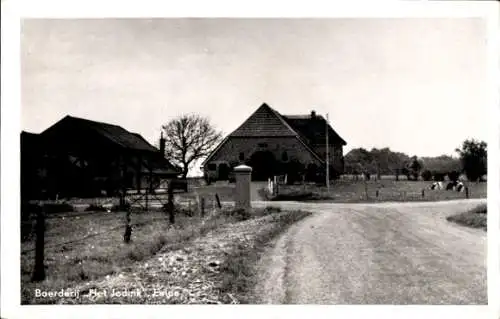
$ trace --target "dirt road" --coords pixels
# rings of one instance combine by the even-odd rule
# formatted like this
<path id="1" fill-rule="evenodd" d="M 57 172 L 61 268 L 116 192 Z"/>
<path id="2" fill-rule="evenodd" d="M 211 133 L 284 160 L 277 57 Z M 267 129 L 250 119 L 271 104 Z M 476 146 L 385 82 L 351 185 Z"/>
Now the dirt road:
<path id="1" fill-rule="evenodd" d="M 259 266 L 260 283 L 257 288 L 256 293 L 262 303 L 287 304 L 487 304 L 486 253 L 486 232 L 456 225 L 445 220 L 447 216 L 473 207 L 486 200 L 468 200 L 447 202 L 425 203 L 341 204 L 272 203 L 283 208 L 298 208 L 315 212 L 315 215 L 295 225 L 276 242 L 275 246 L 266 253 Z M 256 202 L 254 206 L 266 205 Z"/>

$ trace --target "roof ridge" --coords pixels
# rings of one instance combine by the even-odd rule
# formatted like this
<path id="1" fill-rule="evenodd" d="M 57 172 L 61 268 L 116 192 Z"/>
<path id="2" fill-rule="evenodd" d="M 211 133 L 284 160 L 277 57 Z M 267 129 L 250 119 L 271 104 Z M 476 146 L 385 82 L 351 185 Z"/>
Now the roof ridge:
<path id="1" fill-rule="evenodd" d="M 229 134 L 228 136 L 234 136 L 233 134 L 239 130 L 247 121 L 249 119 L 257 113 L 260 109 L 265 108 L 269 109 L 274 116 L 283 124 L 284 124 L 287 129 L 294 135 L 297 136 L 297 132 L 289 125 L 279 112 L 275 110 L 266 103 L 264 102 L 253 112 L 247 118 L 244 122 Z"/>
<path id="2" fill-rule="evenodd" d="M 69 118 L 84 121 L 92 123 L 97 124 L 108 126 L 120 127 L 128 132 L 132 133 L 121 126 L 121 125 L 104 122 L 92 120 L 80 117 L 70 116 L 72 115 L 67 115 L 66 118 Z"/>
<path id="3" fill-rule="evenodd" d="M 299 136 L 299 133 L 290 125 L 287 122 L 279 112 L 268 105 L 264 103 L 278 118 L 283 124 L 297 136 Z"/>

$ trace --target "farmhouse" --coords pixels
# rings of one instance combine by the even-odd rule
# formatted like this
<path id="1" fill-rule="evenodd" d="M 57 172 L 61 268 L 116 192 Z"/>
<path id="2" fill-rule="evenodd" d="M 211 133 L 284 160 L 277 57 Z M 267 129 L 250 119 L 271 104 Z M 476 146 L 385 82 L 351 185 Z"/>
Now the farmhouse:
<path id="1" fill-rule="evenodd" d="M 233 167 L 243 163 L 253 168 L 252 176 L 254 180 L 266 180 L 273 175 L 286 174 L 293 180 L 301 178 L 302 174 L 310 181 L 320 177 L 325 172 L 326 160 L 326 133 L 328 129 L 328 148 L 331 177 L 335 178 L 344 171 L 343 148 L 346 143 L 325 120 L 321 115 L 317 115 L 314 111 L 307 115 L 283 115 L 264 103 L 240 126 L 223 140 L 206 159 L 201 166 L 206 178 L 212 180 L 227 180 Z"/>
<path id="2" fill-rule="evenodd" d="M 164 158 L 162 151 L 152 146 L 139 134 L 130 132 L 119 126 L 70 116 L 67 116 L 39 134 L 21 132 L 21 190 L 23 198 L 54 198 L 57 194 L 61 197 L 73 196 L 77 197 L 96 196 L 104 194 L 112 196 L 121 190 L 134 189 L 138 190 L 160 183 L 162 179 L 175 178 L 181 171 Z M 160 139 L 160 148 L 164 148 L 164 142 Z"/>

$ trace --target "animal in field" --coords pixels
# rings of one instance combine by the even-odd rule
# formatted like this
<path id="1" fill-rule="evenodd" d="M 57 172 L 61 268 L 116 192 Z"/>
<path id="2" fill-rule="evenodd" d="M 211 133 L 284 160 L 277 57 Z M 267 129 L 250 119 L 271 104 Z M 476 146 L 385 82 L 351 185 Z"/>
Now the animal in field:
<path id="1" fill-rule="evenodd" d="M 448 183 L 446 187 L 446 190 L 454 190 L 455 187 L 457 183 L 458 182 L 452 181 Z"/>
<path id="2" fill-rule="evenodd" d="M 454 191 L 463 192 L 465 188 L 463 182 L 459 181 L 452 181 L 448 183 L 446 187 L 446 190 L 450 190 Z"/>
<path id="3" fill-rule="evenodd" d="M 430 187 L 431 190 L 441 190 L 443 189 L 443 185 L 442 182 L 438 181 L 434 182 L 433 182 Z"/>

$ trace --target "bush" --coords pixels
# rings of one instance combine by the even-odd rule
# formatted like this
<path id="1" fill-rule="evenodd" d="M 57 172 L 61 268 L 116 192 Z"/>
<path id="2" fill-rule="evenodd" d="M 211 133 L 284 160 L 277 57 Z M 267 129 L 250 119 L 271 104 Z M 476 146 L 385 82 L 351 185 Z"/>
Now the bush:
<path id="1" fill-rule="evenodd" d="M 433 174 L 434 180 L 435 181 L 441 181 L 441 182 L 445 181 L 445 178 L 446 174 L 444 173 L 440 173 L 436 172 Z"/>
<path id="2" fill-rule="evenodd" d="M 449 180 L 454 182 L 458 180 L 460 175 L 460 172 L 456 171 L 452 171 L 447 174 L 449 179 Z"/>
<path id="3" fill-rule="evenodd" d="M 265 200 L 270 200 L 272 199 L 272 195 L 267 188 L 261 188 L 258 190 L 258 194 L 260 197 L 261 198 Z"/>
<path id="4" fill-rule="evenodd" d="M 180 207 L 182 206 L 178 206 L 174 208 L 174 211 L 176 215 L 182 215 L 192 217 L 196 214 L 194 210 L 190 210 L 186 208 Z"/>
<path id="5" fill-rule="evenodd" d="M 37 213 L 42 211 L 42 209 L 41 205 L 30 203 L 23 202 L 21 206 L 21 220 L 26 221 L 31 219 L 32 217 L 37 215 Z"/>
<path id="6" fill-rule="evenodd" d="M 129 210 L 131 206 L 129 203 L 125 203 L 124 205 L 119 205 L 121 204 L 116 205 L 116 204 L 111 207 L 110 209 L 112 212 L 125 211 Z"/>
<path id="7" fill-rule="evenodd" d="M 43 209 L 46 214 L 60 213 L 65 212 L 73 212 L 74 210 L 73 206 L 67 203 L 47 203 L 49 204 L 44 204 L 42 209 Z"/>
<path id="8" fill-rule="evenodd" d="M 481 205 L 469 211 L 461 213 L 456 215 L 448 216 L 446 219 L 451 222 L 454 222 L 461 225 L 474 228 L 481 228 L 485 230 L 487 229 L 487 205 Z"/>
<path id="9" fill-rule="evenodd" d="M 237 220 L 238 221 L 242 221 L 250 219 L 252 216 L 250 210 L 240 209 L 231 209 L 231 210 L 224 211 L 226 215 L 231 217 Z"/>
<path id="10" fill-rule="evenodd" d="M 282 211 L 281 208 L 281 207 L 268 206 L 264 209 L 265 213 L 265 214 L 269 214 L 280 213 Z"/>
<path id="11" fill-rule="evenodd" d="M 278 194 L 275 198 L 274 196 L 273 200 L 292 201 L 297 201 L 310 199 L 314 198 L 314 194 L 311 192 L 296 191 L 292 192 L 283 194 Z"/>
<path id="12" fill-rule="evenodd" d="M 290 186 L 291 185 L 302 180 L 302 176 L 304 173 L 305 169 L 304 165 L 297 160 L 292 160 L 288 163 L 286 163 L 283 165 L 285 168 L 285 172 L 287 175 L 287 182 Z"/>
<path id="13" fill-rule="evenodd" d="M 430 170 L 424 170 L 421 174 L 423 180 L 426 181 L 430 181 L 432 178 L 432 174 Z"/>
<path id="14" fill-rule="evenodd" d="M 101 205 L 92 204 L 86 208 L 85 211 L 107 211 L 107 209 Z"/>

